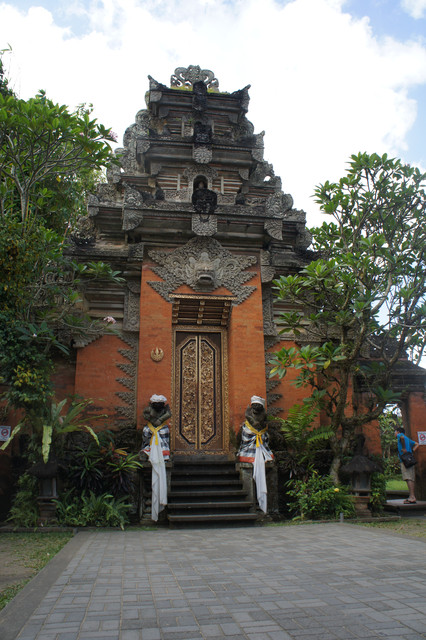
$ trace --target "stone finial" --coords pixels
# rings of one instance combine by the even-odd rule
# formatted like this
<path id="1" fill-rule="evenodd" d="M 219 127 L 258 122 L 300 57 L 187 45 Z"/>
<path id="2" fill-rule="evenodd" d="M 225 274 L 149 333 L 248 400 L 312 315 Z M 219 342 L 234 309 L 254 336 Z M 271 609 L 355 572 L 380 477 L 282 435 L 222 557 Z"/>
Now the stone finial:
<path id="1" fill-rule="evenodd" d="M 215 77 L 213 72 L 207 69 L 202 69 L 198 66 L 191 65 L 187 68 L 181 67 L 176 68 L 174 73 L 171 77 L 170 84 L 171 87 L 180 87 L 184 86 L 191 87 L 197 82 L 204 82 L 208 89 L 218 90 L 219 86 L 219 81 Z"/>

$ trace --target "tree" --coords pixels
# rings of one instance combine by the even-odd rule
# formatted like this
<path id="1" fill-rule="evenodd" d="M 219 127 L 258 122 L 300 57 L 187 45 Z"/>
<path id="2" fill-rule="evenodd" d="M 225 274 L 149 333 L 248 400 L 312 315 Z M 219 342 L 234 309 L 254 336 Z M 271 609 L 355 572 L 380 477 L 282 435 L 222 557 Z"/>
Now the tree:
<path id="1" fill-rule="evenodd" d="M 79 264 L 68 257 L 65 250 L 78 218 L 84 211 L 86 195 L 98 178 L 100 170 L 112 160 L 109 142 L 115 138 L 110 131 L 91 117 L 91 108 L 82 105 L 73 111 L 48 99 L 43 91 L 27 101 L 18 98 L 9 88 L 0 64 L 0 218 L 2 229 L 0 237 L 0 382 L 7 385 L 6 398 L 11 405 L 39 416 L 46 412 L 46 402 L 51 394 L 52 354 L 56 348 L 66 353 L 67 347 L 59 338 L 66 328 L 79 333 L 99 329 L 78 307 L 81 300 L 80 292 L 88 278 L 112 278 L 119 281 L 118 274 L 104 263 Z"/>
<path id="2" fill-rule="evenodd" d="M 426 205 L 424 187 L 426 176 L 417 169 L 383 155 L 361 153 L 351 157 L 347 174 L 336 183 L 326 182 L 315 189 L 316 200 L 323 212 L 335 219 L 313 230 L 313 246 L 318 256 L 297 274 L 281 278 L 275 282 L 278 298 L 296 306 L 296 310 L 282 314 L 283 332 L 293 332 L 297 345 L 282 349 L 274 356 L 272 374 L 283 377 L 290 367 L 299 370 L 296 385 L 311 389 L 310 401 L 320 402 L 334 433 L 330 441 L 334 455 L 330 473 L 336 481 L 341 461 L 350 448 L 353 435 L 364 424 L 378 418 L 387 404 L 397 402 L 399 397 L 392 389 L 392 375 L 400 360 L 408 355 L 415 362 L 419 362 L 424 350 L 426 335 L 426 272 L 425 265 L 426 227 L 424 220 Z M 351 402 L 351 393 L 357 380 L 369 389 L 369 405 L 364 407 Z"/>

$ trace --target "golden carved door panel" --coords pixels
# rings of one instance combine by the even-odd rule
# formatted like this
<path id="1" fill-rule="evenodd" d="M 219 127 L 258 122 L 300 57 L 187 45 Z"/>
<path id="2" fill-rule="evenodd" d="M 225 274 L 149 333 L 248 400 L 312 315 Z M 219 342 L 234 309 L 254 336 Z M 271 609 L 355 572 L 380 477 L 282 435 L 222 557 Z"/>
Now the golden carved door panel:
<path id="1" fill-rule="evenodd" d="M 176 331 L 175 336 L 174 397 L 174 450 L 178 452 L 188 452 L 195 451 L 214 452 L 223 451 L 224 445 L 223 420 L 223 376 L 222 335 L 221 331 L 204 333 L 185 331 Z"/>

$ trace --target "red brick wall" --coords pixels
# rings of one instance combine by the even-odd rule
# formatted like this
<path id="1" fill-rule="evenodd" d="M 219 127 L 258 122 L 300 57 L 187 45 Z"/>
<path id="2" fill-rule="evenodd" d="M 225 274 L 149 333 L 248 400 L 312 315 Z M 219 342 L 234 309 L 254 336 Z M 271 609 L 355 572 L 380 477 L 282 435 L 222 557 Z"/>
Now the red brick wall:
<path id="1" fill-rule="evenodd" d="M 256 395 L 266 398 L 265 361 L 263 330 L 263 318 L 260 270 L 257 266 L 250 269 L 257 273 L 247 284 L 256 286 L 256 290 L 242 303 L 233 307 L 231 315 L 228 335 L 229 361 L 229 391 L 230 425 L 237 432 L 245 419 L 244 414 L 252 395 Z"/>
<path id="2" fill-rule="evenodd" d="M 137 423 L 140 428 L 143 424 L 142 411 L 148 404 L 152 394 L 163 394 L 171 405 L 172 361 L 172 304 L 163 299 L 147 282 L 152 281 L 162 280 L 151 270 L 152 264 L 144 261 L 142 271 L 140 305 L 140 329 L 137 397 Z M 154 362 L 151 357 L 151 351 L 156 348 L 163 349 L 164 357 L 160 362 Z"/>
<path id="3" fill-rule="evenodd" d="M 410 394 L 408 404 L 408 415 L 409 429 L 407 433 L 412 439 L 418 442 L 418 431 L 426 431 L 426 402 L 422 393 L 417 392 Z M 421 445 L 417 450 L 415 454 L 418 463 L 416 466 L 416 495 L 417 499 L 426 500 L 426 445 Z"/>
<path id="4" fill-rule="evenodd" d="M 242 304 L 233 306 L 228 334 L 229 387 L 228 391 L 230 422 L 231 428 L 238 430 L 244 418 L 244 413 L 252 395 L 266 396 L 263 333 L 263 318 L 260 273 L 257 266 L 251 270 L 257 274 L 248 284 L 258 287 Z M 141 416 L 143 408 L 148 404 L 150 396 L 154 393 L 164 394 L 172 405 L 172 305 L 163 299 L 147 282 L 161 280 L 152 270 L 152 264 L 145 261 L 142 271 L 141 294 L 141 311 L 137 402 L 138 426 L 143 423 Z M 151 351 L 157 347 L 164 351 L 164 359 L 158 363 L 151 360 Z M 220 286 L 211 295 L 233 295 L 226 288 Z M 174 293 L 195 293 L 187 286 L 181 286 Z"/>
<path id="5" fill-rule="evenodd" d="M 119 337 L 112 335 L 105 335 L 83 348 L 78 350 L 76 369 L 75 394 L 83 398 L 94 400 L 89 413 L 96 414 L 107 414 L 107 417 L 94 424 L 108 428 L 117 428 L 124 418 L 115 408 L 120 405 L 126 406 L 125 402 L 116 393 L 130 391 L 116 379 L 128 377 L 116 364 L 120 363 L 129 364 L 129 360 L 119 353 L 118 349 L 130 349 Z"/>

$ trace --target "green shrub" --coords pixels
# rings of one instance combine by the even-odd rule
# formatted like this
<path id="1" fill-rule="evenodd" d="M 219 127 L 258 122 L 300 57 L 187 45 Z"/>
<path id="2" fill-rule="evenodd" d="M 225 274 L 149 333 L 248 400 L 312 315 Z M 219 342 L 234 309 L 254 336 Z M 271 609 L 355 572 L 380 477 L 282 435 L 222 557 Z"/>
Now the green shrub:
<path id="1" fill-rule="evenodd" d="M 57 518 L 59 523 L 65 526 L 74 526 L 119 527 L 124 530 L 124 525 L 128 523 L 129 519 L 129 512 L 133 505 L 126 502 L 126 497 L 116 498 L 111 494 L 105 493 L 97 496 L 92 490 L 87 494 L 76 495 L 72 490 L 64 494 L 57 500 L 55 500 Z"/>
<path id="2" fill-rule="evenodd" d="M 288 483 L 290 487 L 287 494 L 291 499 L 289 506 L 292 512 L 302 519 L 331 519 L 338 518 L 341 512 L 346 517 L 353 517 L 355 514 L 354 501 L 352 496 L 350 495 L 348 487 L 341 485 L 335 486 L 330 476 L 320 476 L 317 472 L 313 472 L 311 476 L 306 480 L 295 480 Z"/>
<path id="3" fill-rule="evenodd" d="M 386 479 L 384 473 L 372 473 L 371 479 L 370 492 L 370 498 L 369 507 L 372 513 L 378 515 L 383 513 L 383 508 L 386 501 Z"/>
<path id="4" fill-rule="evenodd" d="M 86 493 L 92 492 L 96 495 L 110 493 L 116 498 L 127 495 L 132 492 L 132 488 L 134 473 L 143 466 L 138 458 L 138 454 L 128 452 L 124 449 L 115 446 L 113 434 L 107 431 L 99 434 L 99 443 L 92 442 L 86 447 L 81 447 L 74 451 L 68 461 L 67 481 L 70 486 L 78 488 L 81 492 Z"/>
<path id="5" fill-rule="evenodd" d="M 35 477 L 25 472 L 17 481 L 18 489 L 13 501 L 7 520 L 18 527 L 37 527 L 39 515 L 37 503 L 38 489 L 38 482 Z"/>

